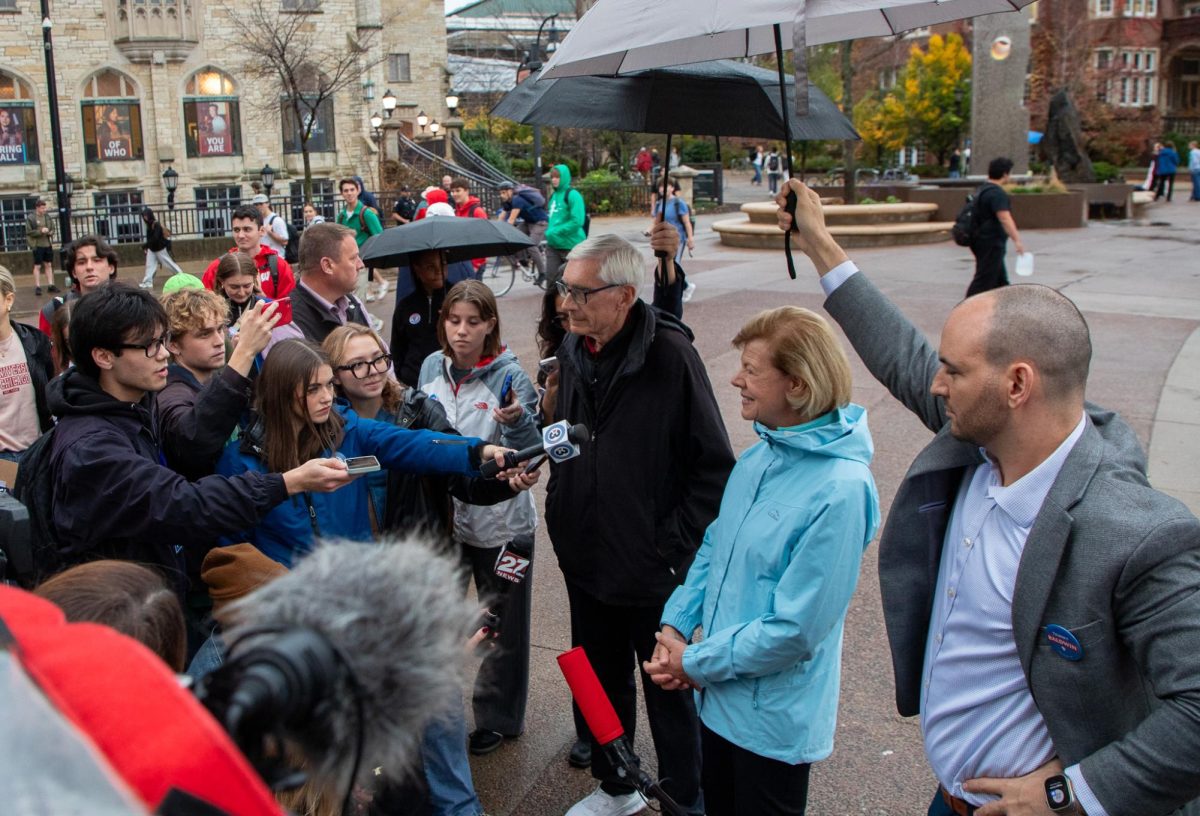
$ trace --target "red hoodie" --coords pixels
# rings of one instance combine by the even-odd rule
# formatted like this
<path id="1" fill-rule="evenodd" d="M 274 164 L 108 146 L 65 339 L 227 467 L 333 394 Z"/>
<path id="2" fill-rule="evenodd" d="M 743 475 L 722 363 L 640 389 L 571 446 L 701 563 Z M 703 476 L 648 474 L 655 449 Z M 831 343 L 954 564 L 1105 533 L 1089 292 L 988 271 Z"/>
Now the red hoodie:
<path id="1" fill-rule="evenodd" d="M 487 213 L 477 196 L 468 196 L 467 201 L 460 205 L 455 204 L 455 213 L 457 217 L 472 217 L 476 218 L 487 219 Z M 486 263 L 487 258 L 476 258 L 471 261 L 475 271 L 481 269 Z"/>

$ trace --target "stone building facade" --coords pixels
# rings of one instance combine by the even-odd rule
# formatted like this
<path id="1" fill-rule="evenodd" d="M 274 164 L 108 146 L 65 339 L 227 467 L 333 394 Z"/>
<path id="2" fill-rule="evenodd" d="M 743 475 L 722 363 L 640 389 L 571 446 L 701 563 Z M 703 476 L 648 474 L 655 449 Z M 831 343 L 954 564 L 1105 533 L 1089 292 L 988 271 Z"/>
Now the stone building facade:
<path id="1" fill-rule="evenodd" d="M 57 0 L 53 5 L 53 41 L 64 160 L 74 184 L 72 208 L 131 212 L 141 204 L 159 205 L 167 199 L 163 175 L 169 166 L 178 174 L 177 200 L 227 210 L 230 204 L 248 200 L 265 164 L 277 170 L 272 197 L 287 196 L 298 203 L 304 173 L 293 117 L 284 115 L 279 89 L 249 80 L 244 69 L 249 56 L 241 46 L 230 15 L 240 13 L 235 0 Z M 439 0 L 249 0 L 276 5 L 279 15 L 304 14 L 324 43 L 367 43 L 358 77 L 319 112 L 309 150 L 316 193 L 329 193 L 340 176 L 358 174 L 370 183 L 377 178 L 380 150 L 369 121 L 389 89 L 398 103 L 389 125 L 409 131 L 419 110 L 444 119 L 448 80 L 443 5 Z M 36 0 L 0 1 L 0 219 L 5 247 L 35 197 L 42 194 L 55 206 L 54 165 L 42 39 L 42 21 Z M 122 225 L 106 223 L 97 227 L 119 239 Z"/>

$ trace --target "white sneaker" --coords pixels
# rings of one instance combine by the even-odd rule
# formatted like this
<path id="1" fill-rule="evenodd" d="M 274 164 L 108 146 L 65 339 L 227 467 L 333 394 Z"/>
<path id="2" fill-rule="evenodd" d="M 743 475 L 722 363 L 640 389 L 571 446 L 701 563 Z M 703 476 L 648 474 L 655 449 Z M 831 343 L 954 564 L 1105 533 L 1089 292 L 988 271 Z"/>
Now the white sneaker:
<path id="1" fill-rule="evenodd" d="M 143 281 L 139 283 L 139 288 L 144 289 L 153 289 L 153 282 L 148 282 L 143 280 Z"/>
<path id="2" fill-rule="evenodd" d="M 684 303 L 689 302 L 697 288 L 695 284 L 689 281 L 686 285 L 682 295 L 682 300 Z"/>
<path id="3" fill-rule="evenodd" d="M 369 315 L 371 327 L 376 333 L 381 333 L 384 325 L 383 320 L 374 315 Z"/>
<path id="4" fill-rule="evenodd" d="M 566 816 L 631 816 L 642 811 L 646 806 L 645 800 L 636 792 L 623 795 L 610 795 L 598 787 L 593 793 L 578 802 L 568 810 Z"/>
<path id="5" fill-rule="evenodd" d="M 380 274 L 377 278 L 376 299 L 378 300 L 383 299 L 389 290 L 389 282 Z"/>

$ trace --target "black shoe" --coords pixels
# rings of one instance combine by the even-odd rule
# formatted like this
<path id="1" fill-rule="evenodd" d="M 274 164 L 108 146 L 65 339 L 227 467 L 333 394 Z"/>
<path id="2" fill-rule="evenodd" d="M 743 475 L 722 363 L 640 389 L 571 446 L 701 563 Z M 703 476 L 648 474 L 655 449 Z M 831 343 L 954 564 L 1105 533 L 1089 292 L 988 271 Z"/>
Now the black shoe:
<path id="1" fill-rule="evenodd" d="M 504 737 L 501 733 L 495 731 L 482 729 L 478 729 L 469 735 L 469 750 L 471 754 L 480 756 L 488 754 L 494 751 L 502 744 Z"/>
<path id="2" fill-rule="evenodd" d="M 47 289 L 48 292 L 52 294 L 56 294 L 60 292 L 60 290 L 55 284 L 50 284 Z"/>
<path id="3" fill-rule="evenodd" d="M 41 296 L 42 294 L 42 289 L 40 286 L 36 286 L 38 287 L 35 287 L 35 296 Z"/>
<path id="4" fill-rule="evenodd" d="M 568 756 L 568 762 L 572 767 L 584 769 L 589 768 L 592 762 L 592 749 L 590 741 L 582 740 L 577 740 L 573 745 Z"/>

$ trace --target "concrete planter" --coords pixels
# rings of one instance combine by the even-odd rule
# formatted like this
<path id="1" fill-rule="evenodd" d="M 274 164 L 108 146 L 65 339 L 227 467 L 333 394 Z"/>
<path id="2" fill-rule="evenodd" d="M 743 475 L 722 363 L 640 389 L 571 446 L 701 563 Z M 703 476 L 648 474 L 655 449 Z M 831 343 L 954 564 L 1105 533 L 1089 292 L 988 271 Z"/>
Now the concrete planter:
<path id="1" fill-rule="evenodd" d="M 1011 195 L 1013 217 L 1018 229 L 1064 229 L 1085 227 L 1087 220 L 1087 194 L 1081 191 L 1069 191 L 1065 193 L 1019 194 Z"/>

